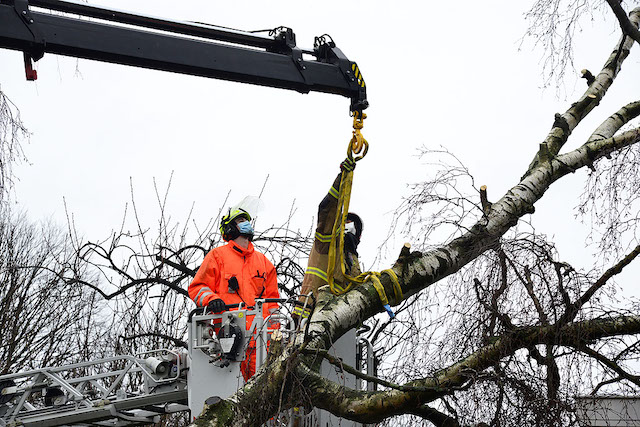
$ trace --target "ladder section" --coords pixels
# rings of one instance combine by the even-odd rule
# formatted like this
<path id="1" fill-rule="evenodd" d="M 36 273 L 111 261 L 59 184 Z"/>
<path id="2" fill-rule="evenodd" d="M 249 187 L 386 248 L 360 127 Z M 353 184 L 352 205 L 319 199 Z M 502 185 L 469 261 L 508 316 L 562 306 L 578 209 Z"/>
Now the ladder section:
<path id="1" fill-rule="evenodd" d="M 159 349 L 133 356 L 129 355 L 118 356 L 57 367 L 43 368 L 16 374 L 0 376 L 0 427 L 19 426 L 37 426 L 90 425 L 120 426 L 159 422 L 161 415 L 187 410 L 186 353 L 182 351 Z"/>

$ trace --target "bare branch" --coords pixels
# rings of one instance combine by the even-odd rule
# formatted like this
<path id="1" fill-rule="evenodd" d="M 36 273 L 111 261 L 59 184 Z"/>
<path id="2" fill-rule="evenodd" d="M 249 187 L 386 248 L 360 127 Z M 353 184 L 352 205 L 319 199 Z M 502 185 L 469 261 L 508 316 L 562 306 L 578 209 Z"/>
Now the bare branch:
<path id="1" fill-rule="evenodd" d="M 411 414 L 417 415 L 431 422 L 434 426 L 439 427 L 459 427 L 460 425 L 457 420 L 431 407 L 425 405 L 410 411 Z"/>
<path id="2" fill-rule="evenodd" d="M 120 336 L 121 339 L 126 340 L 133 340 L 144 337 L 156 337 L 172 342 L 174 345 L 188 349 L 188 343 L 180 339 L 164 334 L 158 333 L 142 333 L 138 334 L 129 336 Z"/>
<path id="3" fill-rule="evenodd" d="M 640 32 L 638 29 L 637 23 L 635 24 L 631 22 L 627 14 L 623 8 L 622 8 L 620 0 L 607 0 L 607 2 L 611 8 L 619 22 L 621 28 L 624 34 L 630 37 L 640 44 Z"/>
<path id="4" fill-rule="evenodd" d="M 559 321 L 559 323 L 566 323 L 574 319 L 578 312 L 584 304 L 588 302 L 598 290 L 602 288 L 611 278 L 618 274 L 636 258 L 640 253 L 640 245 L 638 245 L 627 255 L 615 265 L 609 269 L 596 281 L 571 305 L 570 309 L 567 310 Z"/>

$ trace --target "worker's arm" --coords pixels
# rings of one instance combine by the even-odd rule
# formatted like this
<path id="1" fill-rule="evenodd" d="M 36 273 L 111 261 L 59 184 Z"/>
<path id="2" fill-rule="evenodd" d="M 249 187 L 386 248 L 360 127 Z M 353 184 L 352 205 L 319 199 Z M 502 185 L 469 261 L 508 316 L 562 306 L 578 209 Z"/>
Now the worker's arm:
<path id="1" fill-rule="evenodd" d="M 341 171 L 337 176 L 327 194 L 319 204 L 317 226 L 312 249 L 310 255 L 307 269 L 302 283 L 300 302 L 304 303 L 306 299 L 306 295 L 311 291 L 315 296 L 319 287 L 327 284 L 327 279 L 328 253 L 335 220 L 342 174 L 345 173 L 344 166 L 349 160 L 345 160 L 341 166 Z M 314 305 L 310 299 L 307 305 L 309 306 Z M 348 167 L 354 168 L 352 160 Z"/>
<path id="2" fill-rule="evenodd" d="M 328 254 L 329 246 L 335 220 L 342 174 L 344 172 L 340 172 L 336 177 L 329 191 L 319 205 L 318 212 L 318 219 L 314 242 L 314 249 L 317 249 L 321 253 Z"/>
<path id="3" fill-rule="evenodd" d="M 209 252 L 202 263 L 188 289 L 189 296 L 195 302 L 198 307 L 205 307 L 210 302 L 217 299 L 221 299 L 220 295 L 216 292 L 220 281 L 218 264 L 212 252 Z"/>

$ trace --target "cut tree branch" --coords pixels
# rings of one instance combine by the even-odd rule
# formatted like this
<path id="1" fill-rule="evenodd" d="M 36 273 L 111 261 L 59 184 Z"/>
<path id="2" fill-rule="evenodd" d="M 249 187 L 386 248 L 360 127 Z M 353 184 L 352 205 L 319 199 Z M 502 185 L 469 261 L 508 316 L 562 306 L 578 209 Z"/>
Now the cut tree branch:
<path id="1" fill-rule="evenodd" d="M 626 59 L 633 44 L 633 39 L 627 38 L 623 35 L 621 39 L 620 48 L 616 48 L 610 55 L 603 68 L 585 92 L 564 114 L 556 116 L 552 129 L 541 145 L 552 156 L 557 155 L 566 142 L 569 136 L 586 115 L 596 107 L 604 96 L 615 79 L 623 61 Z M 636 29 L 640 20 L 640 8 L 636 8 L 631 12 L 629 21 Z M 529 167 L 528 174 L 542 161 L 539 153 Z"/>

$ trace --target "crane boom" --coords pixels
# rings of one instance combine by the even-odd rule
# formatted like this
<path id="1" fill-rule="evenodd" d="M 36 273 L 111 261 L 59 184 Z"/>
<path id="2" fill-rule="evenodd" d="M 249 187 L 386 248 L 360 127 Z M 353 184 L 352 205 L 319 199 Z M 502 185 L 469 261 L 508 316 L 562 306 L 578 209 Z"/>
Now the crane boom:
<path id="1" fill-rule="evenodd" d="M 350 110 L 360 112 L 367 108 L 366 87 L 357 65 L 346 57 L 329 37 L 316 37 L 313 50 L 297 48 L 294 32 L 288 27 L 271 30 L 270 36 L 202 24 L 174 21 L 66 1 L 52 0 L 0 0 L 0 47 L 24 52 L 28 80 L 37 77 L 31 70 L 31 60 L 37 61 L 46 53 L 50 53 L 186 74 L 292 90 L 304 93 L 312 91 L 342 95 L 351 99 Z M 48 13 L 39 9 L 74 14 L 74 17 Z M 86 18 L 96 18 L 106 22 L 91 21 Z"/>

